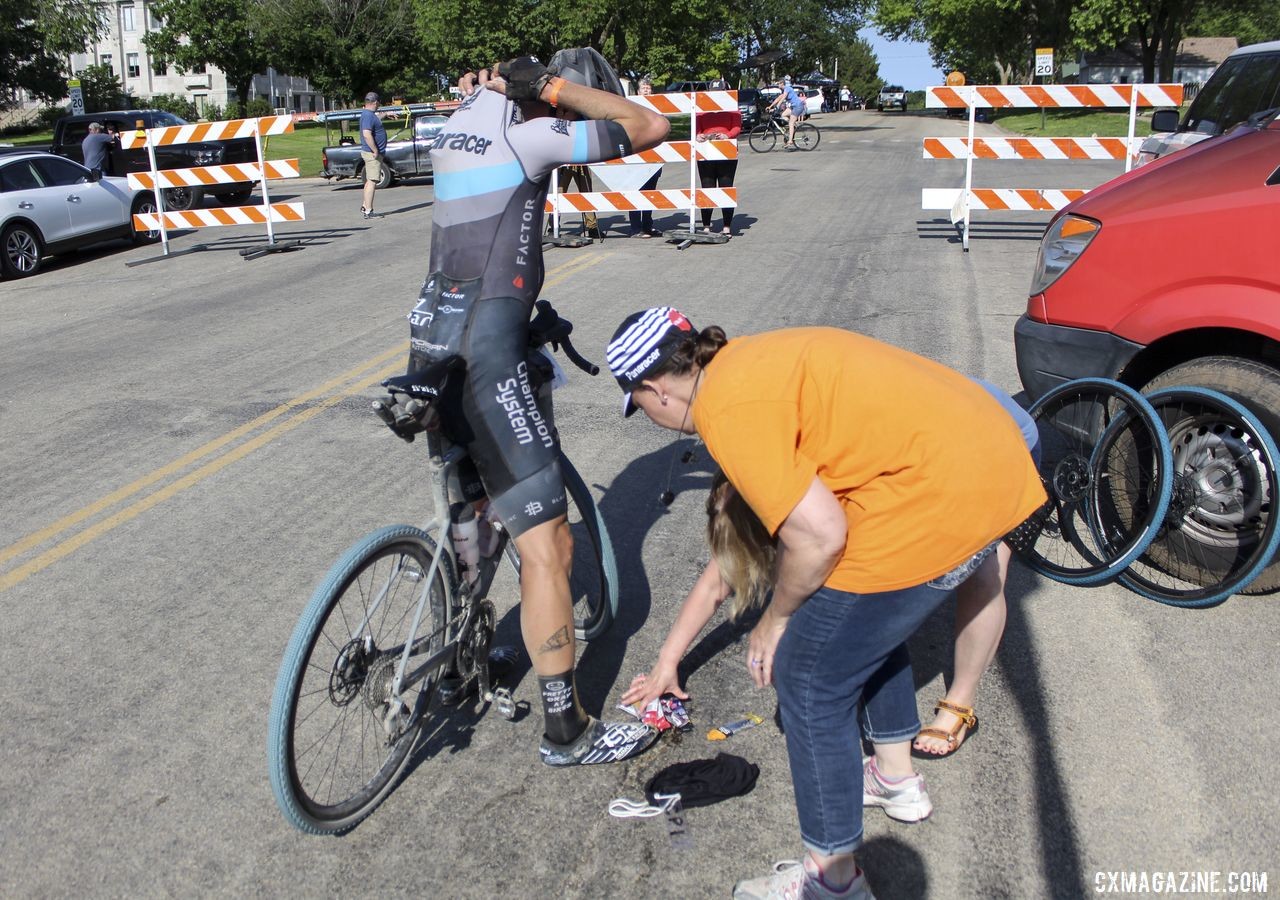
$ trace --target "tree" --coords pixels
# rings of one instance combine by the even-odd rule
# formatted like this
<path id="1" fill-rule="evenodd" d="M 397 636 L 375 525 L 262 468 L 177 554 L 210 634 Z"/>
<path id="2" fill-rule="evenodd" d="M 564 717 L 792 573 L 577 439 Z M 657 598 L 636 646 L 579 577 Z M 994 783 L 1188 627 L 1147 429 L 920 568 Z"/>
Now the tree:
<path id="1" fill-rule="evenodd" d="M 413 0 L 259 0 L 270 23 L 275 67 L 309 79 L 322 93 L 347 99 L 360 97 L 369 90 L 391 91 L 390 82 L 401 85 L 422 83 L 419 73 L 425 68 L 423 50 L 415 40 L 415 12 Z M 477 7 L 476 14 L 487 12 Z"/>
<path id="2" fill-rule="evenodd" d="M 130 108 L 132 104 L 130 95 L 123 90 L 122 81 L 115 73 L 110 65 L 91 65 L 84 68 L 78 75 L 86 112 L 97 112 Z"/>
<path id="3" fill-rule="evenodd" d="M 0 33 L 0 110 L 17 102 L 19 91 L 25 91 L 38 98 L 52 101 L 66 96 L 66 54 L 82 51 L 103 29 L 94 0 L 0 0 L 0 20 L 6 23 Z"/>
<path id="4" fill-rule="evenodd" d="M 837 54 L 839 79 L 842 84 L 847 84 L 855 95 L 865 98 L 872 97 L 879 89 L 882 83 L 879 73 L 878 61 L 870 43 L 858 35 L 854 40 L 844 45 Z"/>
<path id="5" fill-rule="evenodd" d="M 1280 39 L 1280 0 L 1256 0 L 1247 4 L 1234 4 L 1225 7 L 1219 3 L 1207 4 L 1189 23 L 1185 33 L 1190 36 L 1213 37 L 1236 37 L 1242 46 Z"/>
<path id="6" fill-rule="evenodd" d="M 1030 81 L 1033 51 L 1037 46 L 1049 46 L 1067 50 L 1070 46 L 1070 3 L 1065 0 L 879 0 L 873 19 L 881 33 L 892 38 L 906 38 L 928 43 L 933 61 L 943 71 L 962 71 L 971 83 Z"/>
<path id="7" fill-rule="evenodd" d="M 212 64 L 224 72 L 242 107 L 247 105 L 254 75 L 265 71 L 272 61 L 271 24 L 264 15 L 261 0 L 153 0 L 151 10 L 164 21 L 159 30 L 146 35 L 144 42 L 157 62 L 171 62 L 184 72 Z"/>

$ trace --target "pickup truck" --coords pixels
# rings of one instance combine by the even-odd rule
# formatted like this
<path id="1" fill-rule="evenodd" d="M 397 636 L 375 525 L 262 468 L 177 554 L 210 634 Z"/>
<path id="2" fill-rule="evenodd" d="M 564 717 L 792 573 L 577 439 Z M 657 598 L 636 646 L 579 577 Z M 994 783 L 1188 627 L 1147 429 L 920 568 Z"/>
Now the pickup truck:
<path id="1" fill-rule="evenodd" d="M 145 129 L 188 124 L 184 119 L 163 110 L 145 109 L 112 111 L 66 116 L 56 121 L 50 151 L 83 164 L 82 142 L 92 122 L 100 122 L 109 133 L 137 129 L 139 122 Z M 157 164 L 161 170 L 225 164 L 257 162 L 257 151 L 252 138 L 229 139 L 168 145 L 155 148 Z M 222 204 L 232 206 L 244 204 L 252 194 L 254 185 L 246 181 L 192 187 L 173 188 L 164 190 L 164 205 L 167 210 L 181 211 L 200 206 L 205 193 L 216 197 Z M 129 173 L 151 170 L 146 148 L 122 149 L 117 141 L 111 145 L 102 173 L 123 178 Z"/>
<path id="2" fill-rule="evenodd" d="M 424 104 L 405 107 L 386 107 L 378 110 L 388 132 L 388 139 L 381 176 L 377 188 L 386 188 L 399 179 L 432 175 L 429 151 L 436 136 L 448 120 L 448 116 L 433 105 Z M 328 146 L 322 151 L 322 177 L 336 181 L 349 178 L 364 179 L 364 166 L 360 151 L 360 137 L 358 131 L 360 110 L 348 110 L 323 114 Z"/>
<path id="3" fill-rule="evenodd" d="M 895 108 L 906 111 L 906 92 L 902 86 L 887 85 L 882 87 L 877 100 L 877 107 L 880 112 L 884 112 L 886 108 L 893 109 Z"/>

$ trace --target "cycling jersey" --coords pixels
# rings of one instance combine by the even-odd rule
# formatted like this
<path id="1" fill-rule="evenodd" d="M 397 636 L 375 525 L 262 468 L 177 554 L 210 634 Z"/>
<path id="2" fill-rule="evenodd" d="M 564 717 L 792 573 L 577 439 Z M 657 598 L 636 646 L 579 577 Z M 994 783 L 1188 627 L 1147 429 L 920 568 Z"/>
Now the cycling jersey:
<path id="1" fill-rule="evenodd" d="M 435 188 L 429 272 L 411 315 L 410 370 L 456 354 L 468 361 L 460 408 L 446 424 L 450 438 L 466 446 L 494 508 L 513 536 L 565 513 L 565 492 L 558 464 L 558 441 L 551 416 L 549 388 L 531 367 L 528 351 L 528 320 L 543 281 L 541 223 L 550 175 L 558 164 L 598 162 L 632 152 L 625 130 L 611 121 L 570 122 L 550 117 L 523 121 L 516 105 L 499 93 L 482 89 L 465 100 L 437 135 L 430 150 Z"/>
<path id="2" fill-rule="evenodd" d="M 800 114 L 804 112 L 805 107 L 804 102 L 790 85 L 785 85 L 783 89 L 788 104 L 794 114 Z"/>

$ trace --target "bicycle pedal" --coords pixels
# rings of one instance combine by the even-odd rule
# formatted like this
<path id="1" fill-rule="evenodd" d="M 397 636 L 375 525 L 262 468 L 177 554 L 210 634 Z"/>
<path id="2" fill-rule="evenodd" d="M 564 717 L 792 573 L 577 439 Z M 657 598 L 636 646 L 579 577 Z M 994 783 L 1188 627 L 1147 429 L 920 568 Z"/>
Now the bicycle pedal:
<path id="1" fill-rule="evenodd" d="M 501 687 L 497 687 L 492 692 L 492 702 L 498 713 L 508 720 L 514 720 L 517 713 L 517 705 L 509 689 Z"/>

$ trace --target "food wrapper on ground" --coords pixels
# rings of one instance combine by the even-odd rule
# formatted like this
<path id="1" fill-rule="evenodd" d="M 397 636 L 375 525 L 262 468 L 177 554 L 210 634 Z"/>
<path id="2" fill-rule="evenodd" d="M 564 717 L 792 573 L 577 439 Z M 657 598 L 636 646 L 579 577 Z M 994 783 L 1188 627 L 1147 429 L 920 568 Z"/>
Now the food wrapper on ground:
<path id="1" fill-rule="evenodd" d="M 619 704 L 617 708 L 662 732 L 674 728 L 678 730 L 686 730 L 690 727 L 690 718 L 682 701 L 673 694 L 665 694 L 646 705 L 642 712 L 633 705 L 625 705 Z"/>

